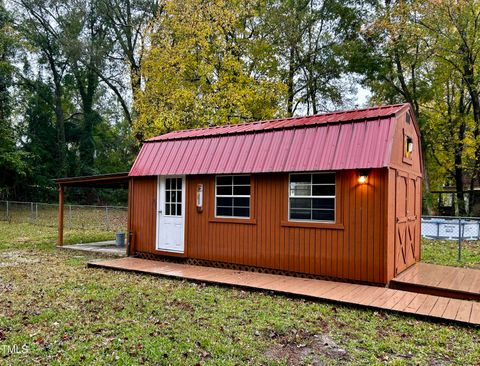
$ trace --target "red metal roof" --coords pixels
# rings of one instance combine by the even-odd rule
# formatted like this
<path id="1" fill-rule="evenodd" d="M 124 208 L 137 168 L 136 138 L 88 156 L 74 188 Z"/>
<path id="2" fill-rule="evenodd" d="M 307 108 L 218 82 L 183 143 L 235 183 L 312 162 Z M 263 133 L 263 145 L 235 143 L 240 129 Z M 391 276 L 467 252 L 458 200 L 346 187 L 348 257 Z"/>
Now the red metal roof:
<path id="1" fill-rule="evenodd" d="M 153 138 L 145 142 L 129 174 L 131 176 L 160 175 L 281 172 L 378 168 L 388 166 L 395 125 L 395 116 L 410 105 L 401 104 L 358 110 L 337 112 L 319 115 L 275 120 L 173 132 Z"/>

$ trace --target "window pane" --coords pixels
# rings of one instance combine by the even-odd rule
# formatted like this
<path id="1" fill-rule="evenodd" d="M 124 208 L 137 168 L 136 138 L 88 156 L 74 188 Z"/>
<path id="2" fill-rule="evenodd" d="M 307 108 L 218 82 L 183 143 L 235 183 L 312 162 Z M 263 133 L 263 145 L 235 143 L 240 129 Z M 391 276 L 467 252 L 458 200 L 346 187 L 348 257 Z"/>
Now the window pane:
<path id="1" fill-rule="evenodd" d="M 170 186 L 171 180 L 172 179 L 168 178 L 165 180 L 166 184 L 166 188 L 167 190 L 170 189 L 171 185 Z"/>
<path id="2" fill-rule="evenodd" d="M 170 207 L 171 213 L 171 215 L 174 216 L 176 215 L 176 205 L 174 204 L 170 204 L 171 208 Z"/>
<path id="3" fill-rule="evenodd" d="M 177 204 L 176 207 L 177 207 L 176 210 L 176 214 L 179 216 L 181 216 L 182 212 L 181 214 L 182 209 L 181 204 Z"/>
<path id="4" fill-rule="evenodd" d="M 290 218 L 293 219 L 307 220 L 311 220 L 311 210 L 292 209 L 290 212 Z"/>
<path id="5" fill-rule="evenodd" d="M 232 185 L 232 176 L 217 176 L 217 185 Z"/>
<path id="6" fill-rule="evenodd" d="M 250 185 L 250 176 L 246 175 L 244 176 L 235 176 L 233 177 L 233 181 L 234 185 Z"/>
<path id="7" fill-rule="evenodd" d="M 290 188 L 290 195 L 293 196 L 311 196 L 311 185 L 307 185 L 295 183 L 291 183 Z"/>
<path id="8" fill-rule="evenodd" d="M 334 196 L 335 194 L 335 185 L 314 185 L 312 189 L 313 196 Z"/>
<path id="9" fill-rule="evenodd" d="M 165 204 L 165 215 L 170 215 L 170 204 L 166 203 L 168 204 Z"/>
<path id="10" fill-rule="evenodd" d="M 177 191 L 177 203 L 181 203 L 182 201 L 182 193 L 181 191 Z"/>
<path id="11" fill-rule="evenodd" d="M 290 198 L 290 207 L 293 209 L 308 209 L 310 210 L 312 203 L 312 199 L 306 198 Z"/>
<path id="12" fill-rule="evenodd" d="M 221 186 L 217 186 L 217 195 L 232 195 L 232 187 L 230 186 L 223 187 Z"/>
<path id="13" fill-rule="evenodd" d="M 312 177 L 313 175 L 312 179 L 314 184 L 325 184 L 329 183 L 334 184 L 335 182 L 335 173 L 323 173 L 321 174 L 313 174 Z"/>
<path id="14" fill-rule="evenodd" d="M 233 209 L 233 216 L 240 217 L 249 217 L 249 208 L 245 208 L 235 207 Z"/>
<path id="15" fill-rule="evenodd" d="M 170 194 L 170 202 L 176 202 L 176 195 L 177 195 L 176 191 L 172 191 Z"/>
<path id="16" fill-rule="evenodd" d="M 312 200 L 312 207 L 318 209 L 332 209 L 332 211 L 335 207 L 335 199 L 333 198 L 315 198 L 313 199 Z"/>
<path id="17" fill-rule="evenodd" d="M 313 219 L 315 220 L 324 221 L 334 221 L 335 217 L 334 212 L 334 210 L 314 210 L 312 211 L 313 215 Z"/>
<path id="18" fill-rule="evenodd" d="M 227 197 L 218 197 L 216 198 L 217 206 L 232 206 L 233 204 L 233 198 Z"/>
<path id="19" fill-rule="evenodd" d="M 182 180 L 181 178 L 177 178 L 176 180 L 177 182 L 175 183 L 177 183 L 176 187 L 179 191 L 180 190 L 182 189 Z"/>
<path id="20" fill-rule="evenodd" d="M 217 216 L 232 216 L 232 207 L 218 207 L 217 205 L 217 213 L 216 211 Z"/>
<path id="21" fill-rule="evenodd" d="M 250 176 L 217 176 L 216 185 L 216 216 L 222 216 L 249 217 L 250 211 L 250 199 L 249 197 L 251 193 L 250 182 Z"/>
<path id="22" fill-rule="evenodd" d="M 233 194 L 236 195 L 250 195 L 250 186 L 234 186 L 233 189 Z"/>
<path id="23" fill-rule="evenodd" d="M 235 197 L 233 200 L 233 206 L 249 207 L 250 201 L 250 199 L 248 198 L 241 198 Z"/>
<path id="24" fill-rule="evenodd" d="M 290 175 L 290 182 L 293 183 L 311 183 L 311 174 L 294 174 Z"/>

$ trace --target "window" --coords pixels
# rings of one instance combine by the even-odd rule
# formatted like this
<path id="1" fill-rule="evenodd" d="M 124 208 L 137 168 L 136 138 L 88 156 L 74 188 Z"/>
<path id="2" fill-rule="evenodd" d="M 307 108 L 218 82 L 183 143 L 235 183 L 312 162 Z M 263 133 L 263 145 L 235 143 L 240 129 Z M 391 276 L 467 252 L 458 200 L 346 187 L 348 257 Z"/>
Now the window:
<path id="1" fill-rule="evenodd" d="M 182 216 L 182 178 L 165 178 L 165 216 Z"/>
<path id="2" fill-rule="evenodd" d="M 250 218 L 250 192 L 251 188 L 249 175 L 232 175 L 228 176 L 217 176 L 216 178 L 215 217 L 229 217 Z"/>
<path id="3" fill-rule="evenodd" d="M 335 196 L 336 192 L 335 177 L 335 173 L 316 173 L 312 174 L 291 174 L 289 185 L 289 220 L 322 221 L 335 222 Z"/>
<path id="4" fill-rule="evenodd" d="M 405 139 L 404 153 L 404 157 L 408 159 L 411 159 L 414 146 L 413 140 L 412 137 L 411 137 L 407 135 Z"/>

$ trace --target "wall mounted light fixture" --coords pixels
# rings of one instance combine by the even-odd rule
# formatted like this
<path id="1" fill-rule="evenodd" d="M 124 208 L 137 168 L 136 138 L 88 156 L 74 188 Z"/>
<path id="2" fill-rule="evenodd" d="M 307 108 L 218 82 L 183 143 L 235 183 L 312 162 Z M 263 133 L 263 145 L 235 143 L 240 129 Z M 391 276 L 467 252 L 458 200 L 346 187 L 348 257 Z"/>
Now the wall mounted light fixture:
<path id="1" fill-rule="evenodd" d="M 368 175 L 369 171 L 365 169 L 363 169 L 358 171 L 358 183 L 361 184 L 366 184 L 368 181 Z"/>

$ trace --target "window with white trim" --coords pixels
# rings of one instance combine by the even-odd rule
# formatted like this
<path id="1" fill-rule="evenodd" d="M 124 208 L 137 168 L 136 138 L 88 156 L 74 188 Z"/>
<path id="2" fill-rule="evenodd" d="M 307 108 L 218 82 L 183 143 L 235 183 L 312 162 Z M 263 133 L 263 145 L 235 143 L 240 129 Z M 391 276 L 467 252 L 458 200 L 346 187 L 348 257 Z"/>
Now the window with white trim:
<path id="1" fill-rule="evenodd" d="M 222 176 L 216 176 L 215 199 L 215 217 L 225 217 L 250 218 L 250 197 L 251 192 L 250 175 L 226 175 Z"/>
<path id="2" fill-rule="evenodd" d="M 289 185 L 289 220 L 329 222 L 335 222 L 335 198 L 336 194 L 335 173 L 319 173 L 307 174 L 304 173 L 300 174 L 290 174 Z"/>

